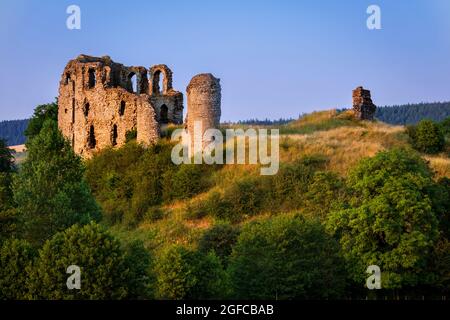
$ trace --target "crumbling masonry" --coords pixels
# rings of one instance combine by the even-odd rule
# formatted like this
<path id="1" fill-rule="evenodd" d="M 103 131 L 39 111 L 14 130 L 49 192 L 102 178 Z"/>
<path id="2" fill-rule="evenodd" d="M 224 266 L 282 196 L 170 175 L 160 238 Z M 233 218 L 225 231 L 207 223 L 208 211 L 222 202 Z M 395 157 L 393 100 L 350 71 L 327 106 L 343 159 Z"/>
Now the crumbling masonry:
<path id="1" fill-rule="evenodd" d="M 137 141 L 147 146 L 159 140 L 161 126 L 170 123 L 179 124 L 183 123 L 183 94 L 172 89 L 172 71 L 165 65 L 155 65 L 148 69 L 138 66 L 127 67 L 113 61 L 107 55 L 101 58 L 81 55 L 70 61 L 65 68 L 60 83 L 58 103 L 59 107 L 58 118 L 59 127 L 65 137 L 71 141 L 75 152 L 85 157 L 90 157 L 94 152 L 110 146 L 120 146 L 125 143 L 127 132 L 137 131 Z"/>
<path id="2" fill-rule="evenodd" d="M 362 120 L 373 120 L 376 111 L 376 107 L 373 103 L 371 98 L 371 94 L 369 90 L 366 90 L 361 86 L 353 90 L 353 110 L 354 108 L 356 118 Z"/>
<path id="3" fill-rule="evenodd" d="M 218 128 L 220 123 L 221 109 L 221 90 L 220 79 L 216 78 L 211 73 L 205 73 L 194 76 L 187 87 L 187 98 L 188 110 L 186 120 L 186 127 L 190 137 L 191 156 L 193 154 L 194 148 L 194 133 L 199 134 L 199 136 L 202 140 L 201 148 L 203 148 L 212 142 L 212 141 L 205 140 L 203 135 L 206 130 Z M 200 127 L 201 132 L 196 132 L 195 128 L 196 122 Z"/>

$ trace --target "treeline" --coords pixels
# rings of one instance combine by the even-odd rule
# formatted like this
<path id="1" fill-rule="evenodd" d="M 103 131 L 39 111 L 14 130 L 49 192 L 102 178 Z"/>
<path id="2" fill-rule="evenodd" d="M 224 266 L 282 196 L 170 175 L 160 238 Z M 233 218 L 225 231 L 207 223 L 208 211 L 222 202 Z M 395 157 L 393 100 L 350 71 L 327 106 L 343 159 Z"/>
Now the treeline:
<path id="1" fill-rule="evenodd" d="M 240 120 L 236 122 L 224 122 L 224 124 L 233 124 L 252 125 L 283 125 L 295 120 L 297 119 L 292 118 L 284 118 L 274 119 L 274 120 L 266 118 L 265 120 L 256 119 Z"/>
<path id="2" fill-rule="evenodd" d="M 8 146 L 20 145 L 25 143 L 26 139 L 24 133 L 28 125 L 29 119 L 22 120 L 16 120 L 0 121 L 0 139 L 5 140 Z"/>
<path id="3" fill-rule="evenodd" d="M 427 119 L 439 122 L 450 116 L 450 102 L 435 102 L 433 103 L 426 103 L 410 104 L 378 107 L 376 113 L 375 117 L 381 121 L 391 124 L 400 125 L 416 124 L 423 119 Z"/>

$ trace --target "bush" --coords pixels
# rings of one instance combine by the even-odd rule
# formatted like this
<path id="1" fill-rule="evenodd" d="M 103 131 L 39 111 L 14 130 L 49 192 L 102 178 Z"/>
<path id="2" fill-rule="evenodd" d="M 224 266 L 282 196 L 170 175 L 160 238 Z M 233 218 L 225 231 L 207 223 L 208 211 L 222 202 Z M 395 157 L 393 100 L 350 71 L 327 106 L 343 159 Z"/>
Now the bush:
<path id="1" fill-rule="evenodd" d="M 35 252 L 29 243 L 23 240 L 12 239 L 4 242 L 0 251 L 0 299 L 17 300 L 26 298 L 28 289 L 27 285 L 28 277 L 26 270 L 32 263 L 33 259 L 35 256 Z"/>
<path id="2" fill-rule="evenodd" d="M 166 203 L 177 199 L 188 199 L 206 190 L 210 185 L 206 179 L 211 174 L 209 174 L 211 166 L 203 164 L 182 164 L 171 170 L 167 171 L 163 176 L 163 198 Z"/>
<path id="3" fill-rule="evenodd" d="M 39 256 L 32 268 L 29 268 L 30 278 L 30 299 L 69 299 L 122 299 L 132 292 L 131 285 L 135 285 L 135 281 L 130 281 L 130 264 L 126 260 L 125 253 L 121 248 L 120 243 L 107 232 L 97 224 L 92 223 L 85 226 L 75 225 L 63 232 L 57 233 L 51 240 L 47 241 L 39 252 Z M 81 270 L 81 289 L 68 290 L 66 282 L 69 275 L 65 272 L 70 265 L 78 265 Z"/>
<path id="4" fill-rule="evenodd" d="M 224 223 L 220 223 L 215 225 L 206 231 L 202 236 L 199 241 L 198 247 L 200 252 L 207 253 L 213 251 L 221 260 L 224 265 L 227 265 L 228 258 L 231 254 L 233 247 L 237 241 L 239 233 L 238 229 L 229 224 Z"/>
<path id="5" fill-rule="evenodd" d="M 121 223 L 133 226 L 137 224 L 155 207 L 172 200 L 189 198 L 209 187 L 209 178 L 216 166 L 196 165 L 183 165 L 177 166 L 171 162 L 171 152 L 173 145 L 165 141 L 159 141 L 157 144 L 146 149 L 136 143 L 131 142 L 118 149 L 107 149 L 94 156 L 87 164 L 86 176 L 96 198 L 100 204 L 107 222 L 112 224 Z"/>
<path id="6" fill-rule="evenodd" d="M 320 223 L 306 220 L 299 216 L 281 216 L 264 221 L 251 223 L 244 227 L 233 250 L 230 260 L 229 269 L 236 299 L 323 299 L 343 297 L 345 275 L 343 271 L 343 264 L 338 255 L 338 245 L 334 240 L 328 237 Z"/>
<path id="7" fill-rule="evenodd" d="M 157 262 L 155 268 L 157 280 L 157 297 L 163 299 L 169 299 L 173 300 L 184 299 L 215 299 L 222 298 L 228 294 L 228 290 L 227 277 L 218 258 L 211 252 L 205 255 L 185 248 L 177 245 L 172 245 L 164 250 Z"/>
<path id="8" fill-rule="evenodd" d="M 308 186 L 308 189 L 304 197 L 304 202 L 302 207 L 302 211 L 306 216 L 318 218 L 322 221 L 326 219 L 329 212 L 334 208 L 338 207 L 345 197 L 346 195 L 345 185 L 344 181 L 335 174 L 331 172 L 325 172 L 319 171 L 314 174 L 311 181 Z"/>
<path id="9" fill-rule="evenodd" d="M 151 272 L 152 263 L 153 263 L 150 253 L 145 248 L 141 240 L 133 241 L 125 247 L 125 260 L 127 268 L 129 272 L 128 276 L 129 280 L 127 285 L 128 289 L 128 293 L 127 298 L 132 299 L 149 299 L 153 298 L 155 281 L 154 276 Z"/>
<path id="10" fill-rule="evenodd" d="M 382 283 L 384 289 L 397 289 L 418 284 L 422 281 L 426 282 L 429 277 L 424 271 L 431 251 L 438 235 L 438 220 L 433 210 L 434 204 L 439 201 L 435 196 L 433 189 L 436 185 L 432 178 L 432 173 L 420 156 L 410 151 L 396 149 L 389 151 L 379 152 L 375 157 L 362 160 L 358 166 L 350 173 L 348 184 L 353 196 L 347 204 L 348 209 L 339 210 L 331 213 L 328 220 L 328 229 L 340 239 L 343 254 L 348 263 L 348 268 L 353 279 L 358 286 L 363 284 L 366 277 L 365 270 L 370 265 L 378 265 L 382 271 Z"/>
<path id="11" fill-rule="evenodd" d="M 130 142 L 137 139 L 137 129 L 134 129 L 127 131 L 125 135 L 126 141 L 126 143 Z"/>
<path id="12" fill-rule="evenodd" d="M 64 138 L 58 129 L 56 122 L 49 120 L 44 123 L 41 132 L 28 143 L 28 156 L 14 180 L 12 189 L 22 225 L 25 238 L 33 244 L 39 245 L 56 233 L 63 230 L 72 225 L 78 223 L 85 224 L 100 218 L 100 211 L 83 177 L 84 169 L 81 158 L 74 153 L 69 142 Z"/>
<path id="13" fill-rule="evenodd" d="M 415 149 L 422 152 L 430 154 L 434 154 L 443 151 L 445 144 L 445 139 L 444 134 L 441 129 L 440 125 L 437 124 L 430 120 L 421 120 L 415 128 L 413 127 L 409 127 L 407 132 L 412 140 L 413 145 Z"/>

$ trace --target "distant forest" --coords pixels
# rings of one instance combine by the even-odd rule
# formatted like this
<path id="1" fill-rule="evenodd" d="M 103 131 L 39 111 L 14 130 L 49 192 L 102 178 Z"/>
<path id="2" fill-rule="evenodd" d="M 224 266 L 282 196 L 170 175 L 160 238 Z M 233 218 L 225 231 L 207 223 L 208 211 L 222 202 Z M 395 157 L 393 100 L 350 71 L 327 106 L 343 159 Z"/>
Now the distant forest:
<path id="1" fill-rule="evenodd" d="M 416 124 L 423 119 L 429 119 L 440 122 L 446 118 L 450 117 L 450 102 L 436 102 L 434 103 L 423 103 L 399 105 L 378 107 L 376 113 L 376 118 L 386 123 L 400 125 Z M 0 138 L 6 140 L 8 146 L 24 144 L 26 140 L 24 132 L 28 124 L 28 119 L 20 120 L 0 121 Z M 272 120 L 268 119 L 262 120 L 256 119 L 242 120 L 234 123 L 248 125 L 282 125 L 294 120 L 291 118 L 287 119 L 279 118 L 281 119 Z"/>
<path id="2" fill-rule="evenodd" d="M 378 107 L 376 113 L 375 117 L 379 120 L 389 124 L 402 125 L 415 124 L 424 119 L 430 119 L 439 122 L 450 116 L 450 102 L 437 102 L 433 103 L 423 103 Z"/>
<path id="3" fill-rule="evenodd" d="M 28 125 L 28 119 L 23 120 L 16 120 L 0 121 L 0 138 L 5 140 L 8 146 L 20 145 L 25 143 L 26 139 L 24 135 L 24 132 Z"/>

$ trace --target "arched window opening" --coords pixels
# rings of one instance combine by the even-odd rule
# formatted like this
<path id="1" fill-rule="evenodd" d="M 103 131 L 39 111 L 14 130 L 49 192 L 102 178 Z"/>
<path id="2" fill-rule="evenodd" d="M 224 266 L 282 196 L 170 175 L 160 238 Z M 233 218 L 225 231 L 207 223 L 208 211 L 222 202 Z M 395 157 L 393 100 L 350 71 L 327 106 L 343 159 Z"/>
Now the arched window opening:
<path id="1" fill-rule="evenodd" d="M 152 90 L 153 94 L 161 94 L 164 90 L 164 84 L 162 72 L 159 70 L 158 70 L 154 72 L 152 80 L 152 86 L 153 86 Z"/>
<path id="2" fill-rule="evenodd" d="M 90 88 L 94 88 L 96 84 L 96 80 L 95 69 L 91 68 L 88 71 L 88 87 Z"/>
<path id="3" fill-rule="evenodd" d="M 137 77 L 135 73 L 130 73 L 128 77 L 129 81 L 129 86 L 131 94 L 132 93 L 138 93 L 138 90 Z"/>
<path id="4" fill-rule="evenodd" d="M 71 79 L 70 73 L 66 73 L 65 78 L 65 85 L 68 85 Z"/>
<path id="5" fill-rule="evenodd" d="M 126 104 L 125 101 L 121 101 L 121 102 L 119 110 L 119 115 L 122 116 L 124 115 L 125 111 Z"/>
<path id="6" fill-rule="evenodd" d="M 168 123 L 168 107 L 164 104 L 163 104 L 160 109 L 160 122 L 164 124 Z"/>
<path id="7" fill-rule="evenodd" d="M 88 146 L 90 149 L 94 149 L 96 146 L 96 141 L 94 127 L 92 124 L 90 127 L 88 141 Z"/>
<path id="8" fill-rule="evenodd" d="M 86 103 L 84 107 L 84 116 L 87 117 L 88 117 L 90 109 L 90 104 L 88 103 Z"/>
<path id="9" fill-rule="evenodd" d="M 114 124 L 112 132 L 111 137 L 112 146 L 116 146 L 117 145 L 118 129 L 116 124 Z"/>

